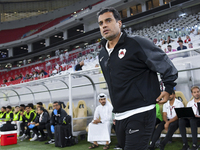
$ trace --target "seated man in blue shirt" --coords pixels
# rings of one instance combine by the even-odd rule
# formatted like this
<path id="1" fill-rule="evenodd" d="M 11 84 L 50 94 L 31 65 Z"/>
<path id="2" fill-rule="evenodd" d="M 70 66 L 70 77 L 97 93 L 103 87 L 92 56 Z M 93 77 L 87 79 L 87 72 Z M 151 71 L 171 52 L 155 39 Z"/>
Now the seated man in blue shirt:
<path id="1" fill-rule="evenodd" d="M 187 47 L 183 45 L 183 41 L 181 40 L 179 40 L 178 43 L 179 43 L 179 47 L 177 47 L 177 51 L 183 50 L 188 48 Z"/>

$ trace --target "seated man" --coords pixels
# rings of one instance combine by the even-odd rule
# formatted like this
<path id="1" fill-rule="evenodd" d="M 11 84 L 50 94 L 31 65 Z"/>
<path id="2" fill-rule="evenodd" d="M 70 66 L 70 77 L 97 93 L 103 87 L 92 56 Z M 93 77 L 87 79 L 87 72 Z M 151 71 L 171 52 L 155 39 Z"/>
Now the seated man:
<path id="1" fill-rule="evenodd" d="M 83 69 L 82 68 L 84 65 L 84 61 L 81 61 L 80 63 L 75 66 L 75 71 L 79 71 Z"/>
<path id="2" fill-rule="evenodd" d="M 12 107 L 11 106 L 7 106 L 6 109 L 6 121 L 10 121 L 13 120 L 13 116 Z"/>
<path id="3" fill-rule="evenodd" d="M 38 115 L 39 113 L 39 117 L 37 117 L 33 123 L 31 123 L 33 126 L 33 131 L 35 134 L 35 136 L 29 141 L 35 141 L 37 138 L 38 140 L 39 134 L 38 132 L 39 130 L 42 136 L 39 140 L 40 141 L 45 141 L 46 139 L 46 138 L 45 134 L 43 130 L 46 129 L 47 129 L 48 135 L 50 139 L 53 139 L 53 136 L 51 132 L 50 125 L 50 118 L 48 112 L 45 111 L 44 107 L 38 107 L 37 110 Z"/>
<path id="4" fill-rule="evenodd" d="M 179 40 L 178 43 L 179 43 L 179 47 L 177 47 L 177 51 L 183 50 L 188 48 L 187 47 L 183 45 L 183 41 L 181 40 Z"/>
<path id="5" fill-rule="evenodd" d="M 197 140 L 197 127 L 200 127 L 200 117 L 198 109 L 197 103 L 200 102 L 200 90 L 198 86 L 195 86 L 191 88 L 191 91 L 193 98 L 192 100 L 188 102 L 187 107 L 192 107 L 193 111 L 195 115 L 195 118 L 180 118 L 179 121 L 179 127 L 183 142 L 183 146 L 182 150 L 187 150 L 189 147 L 186 135 L 186 127 L 191 127 L 192 136 L 192 140 L 193 144 L 191 150 L 195 150 L 198 149 Z"/>
<path id="6" fill-rule="evenodd" d="M 1 109 L 0 115 L 0 119 L 3 119 L 6 118 L 6 107 L 3 106 Z M 0 120 L 1 123 L 2 120 Z"/>
<path id="7" fill-rule="evenodd" d="M 61 125 L 63 122 L 64 117 L 68 116 L 67 115 L 67 113 L 61 108 L 61 104 L 59 102 L 55 101 L 53 104 L 53 107 L 54 111 L 53 111 L 50 119 L 51 129 L 55 127 L 57 125 Z M 53 138 L 51 138 L 50 141 L 49 141 L 44 144 L 54 144 L 55 142 Z"/>
<path id="8" fill-rule="evenodd" d="M 14 120 L 17 125 L 17 134 L 19 137 L 20 131 L 20 123 L 23 122 L 19 120 L 22 120 L 20 113 L 21 113 L 20 108 L 19 106 L 15 106 L 14 117 L 13 122 Z"/>
<path id="9" fill-rule="evenodd" d="M 154 150 L 155 148 L 155 143 L 159 138 L 163 129 L 164 129 L 168 132 L 167 133 L 165 137 L 160 143 L 160 150 L 164 150 L 165 145 L 167 144 L 169 140 L 177 129 L 178 129 L 178 118 L 177 116 L 174 108 L 177 108 L 184 107 L 183 103 L 179 100 L 175 98 L 175 92 L 173 91 L 169 98 L 169 101 L 164 104 L 163 107 L 163 121 L 160 123 L 159 124 L 154 133 L 152 139 L 151 143 L 148 149 L 150 150 Z"/>
<path id="10" fill-rule="evenodd" d="M 20 116 L 21 114 L 22 118 L 23 121 L 20 125 L 23 135 L 20 137 L 18 138 L 22 140 L 25 138 L 25 139 L 29 139 L 30 137 L 30 129 L 28 127 L 33 120 L 34 122 L 35 117 L 36 119 L 36 114 L 34 110 L 33 109 L 33 103 L 32 105 L 31 103 L 27 105 L 26 108 L 26 112 L 25 114 L 21 113 Z M 25 130 L 25 126 L 26 128 L 26 133 Z"/>
<path id="11" fill-rule="evenodd" d="M 88 142 L 94 143 L 88 148 L 91 149 L 98 147 L 98 144 L 102 144 L 105 145 L 103 149 L 109 149 L 110 137 L 111 130 L 112 116 L 112 112 L 113 108 L 111 104 L 107 99 L 107 96 L 104 94 L 102 93 L 98 95 L 98 99 L 100 103 L 99 107 L 98 105 L 97 107 L 94 114 L 94 117 L 93 121 L 89 124 L 88 129 Z"/>

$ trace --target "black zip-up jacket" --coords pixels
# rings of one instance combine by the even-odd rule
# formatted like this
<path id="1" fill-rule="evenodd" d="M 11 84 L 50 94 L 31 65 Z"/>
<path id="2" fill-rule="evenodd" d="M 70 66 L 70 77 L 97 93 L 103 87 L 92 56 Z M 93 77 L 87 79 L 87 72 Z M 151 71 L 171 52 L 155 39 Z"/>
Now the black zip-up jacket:
<path id="1" fill-rule="evenodd" d="M 145 38 L 139 36 L 129 37 L 124 31 L 118 42 L 110 55 L 110 57 L 105 47 L 107 41 L 104 38 L 101 42 L 102 46 L 99 56 L 99 62 L 103 72 L 103 74 L 107 83 L 111 99 L 113 106 L 113 113 L 121 113 L 130 110 L 142 107 L 151 105 L 156 103 L 156 99 L 161 93 L 158 79 L 157 72 L 161 74 L 161 78 L 165 86 L 165 91 L 171 94 L 176 83 L 174 82 L 177 78 L 178 74 L 177 70 L 166 54 L 160 49 L 152 42 Z"/>

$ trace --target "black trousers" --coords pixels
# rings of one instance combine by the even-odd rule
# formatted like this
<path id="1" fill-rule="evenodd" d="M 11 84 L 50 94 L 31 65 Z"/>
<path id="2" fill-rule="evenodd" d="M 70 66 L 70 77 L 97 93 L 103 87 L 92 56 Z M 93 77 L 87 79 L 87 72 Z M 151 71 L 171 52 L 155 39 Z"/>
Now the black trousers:
<path id="1" fill-rule="evenodd" d="M 53 139 L 53 135 L 50 128 L 50 123 L 46 123 L 48 124 L 40 124 L 40 125 L 33 128 L 33 132 L 38 136 L 39 136 L 38 130 L 44 138 L 45 135 L 44 130 L 45 129 L 47 129 L 48 137 L 51 139 Z"/>
<path id="2" fill-rule="evenodd" d="M 116 120 L 116 133 L 119 145 L 123 150 L 146 150 L 148 146 L 149 141 L 155 126 L 156 118 L 156 110 L 154 107 L 154 109 L 142 113 L 136 114 L 132 116 L 122 120 Z"/>
<path id="3" fill-rule="evenodd" d="M 27 124 L 29 123 L 27 122 L 22 122 L 20 125 L 20 127 L 22 131 L 22 133 L 28 136 L 30 136 L 30 129 L 29 129 Z M 25 128 L 26 126 L 26 130 L 25 132 Z"/>
<path id="4" fill-rule="evenodd" d="M 164 146 L 166 145 L 173 135 L 176 130 L 178 129 L 179 125 L 179 121 L 177 120 L 169 124 L 168 131 L 165 137 L 161 142 L 160 144 Z M 161 133 L 165 128 L 164 129 L 165 121 L 162 121 L 158 126 L 155 131 L 153 135 L 152 140 L 151 147 L 154 147 L 156 142 L 159 138 L 161 134 Z"/>
<path id="5" fill-rule="evenodd" d="M 191 127 L 192 137 L 193 144 L 196 144 L 197 146 L 197 127 L 200 127 L 200 118 L 190 118 L 192 119 L 186 118 L 180 118 L 179 121 L 179 127 L 183 142 L 183 143 L 188 144 L 186 134 L 186 127 Z"/>

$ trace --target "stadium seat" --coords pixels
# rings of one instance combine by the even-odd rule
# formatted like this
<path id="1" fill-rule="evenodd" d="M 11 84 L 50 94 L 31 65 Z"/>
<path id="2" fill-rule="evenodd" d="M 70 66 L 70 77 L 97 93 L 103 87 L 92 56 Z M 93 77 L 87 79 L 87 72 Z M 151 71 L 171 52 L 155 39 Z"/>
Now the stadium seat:
<path id="1" fill-rule="evenodd" d="M 176 91 L 175 94 L 177 99 L 181 100 L 185 107 L 186 107 L 188 102 L 187 101 L 184 95 L 181 91 Z"/>
<path id="2" fill-rule="evenodd" d="M 75 107 L 73 101 L 72 104 L 73 118 L 77 117 L 76 116 L 75 113 Z M 68 115 L 70 114 L 69 111 L 69 102 L 67 102 L 67 104 L 64 110 L 66 111 Z"/>
<path id="3" fill-rule="evenodd" d="M 48 106 L 47 110 L 53 110 L 53 103 L 49 103 Z"/>
<path id="4" fill-rule="evenodd" d="M 87 117 L 87 108 L 86 104 L 84 100 L 80 100 L 78 103 L 77 107 L 75 109 L 75 114 L 76 114 L 75 118 L 80 118 Z M 73 127 L 74 131 L 82 131 L 86 129 L 87 123 L 87 119 L 77 119 L 79 120 L 75 120 L 74 125 Z"/>

